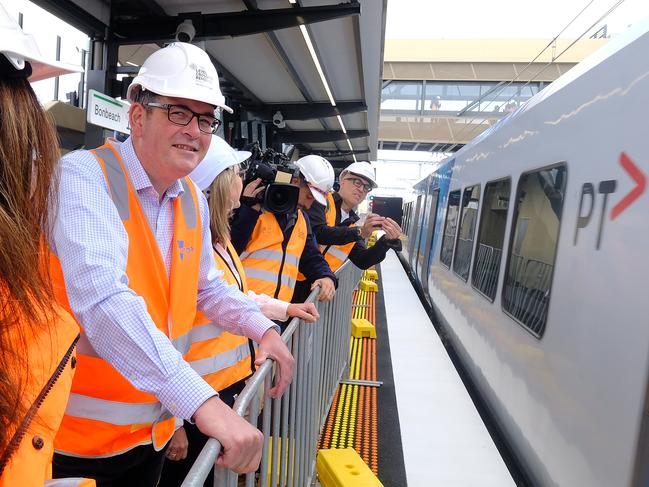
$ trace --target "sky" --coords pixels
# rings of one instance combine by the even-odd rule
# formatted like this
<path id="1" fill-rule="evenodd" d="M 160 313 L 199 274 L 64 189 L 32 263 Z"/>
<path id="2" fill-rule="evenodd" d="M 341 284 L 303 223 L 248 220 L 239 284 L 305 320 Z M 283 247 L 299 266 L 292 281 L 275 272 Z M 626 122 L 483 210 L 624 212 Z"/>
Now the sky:
<path id="1" fill-rule="evenodd" d="M 577 38 L 621 0 L 492 0 L 484 2 L 473 0 L 388 0 L 386 27 L 386 39 L 462 38 L 552 38 L 557 35 L 579 14 L 578 18 L 561 34 L 561 38 Z M 591 33 L 603 24 L 607 24 L 609 34 L 621 33 L 630 25 L 649 16 L 649 0 L 622 0 L 621 4 L 604 20 L 598 23 Z"/>

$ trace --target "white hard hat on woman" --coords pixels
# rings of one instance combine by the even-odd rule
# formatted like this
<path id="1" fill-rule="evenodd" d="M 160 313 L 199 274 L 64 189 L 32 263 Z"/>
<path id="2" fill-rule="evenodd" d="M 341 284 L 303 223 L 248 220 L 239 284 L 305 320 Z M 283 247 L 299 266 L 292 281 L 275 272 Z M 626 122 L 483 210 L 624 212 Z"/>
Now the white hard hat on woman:
<path id="1" fill-rule="evenodd" d="M 358 161 L 360 162 L 355 162 L 346 167 L 341 173 L 341 177 L 348 172 L 361 177 L 367 180 L 371 184 L 373 188 L 377 188 L 378 184 L 376 183 L 376 179 L 373 167 L 369 162 L 363 161 Z"/>
<path id="2" fill-rule="evenodd" d="M 326 195 L 332 190 L 335 178 L 335 174 L 332 165 L 324 158 L 317 155 L 307 155 L 297 160 L 295 164 L 299 169 L 302 175 L 307 182 L 314 198 L 319 203 L 326 206 L 327 202 Z"/>
<path id="3" fill-rule="evenodd" d="M 15 77 L 27 77 L 29 81 L 33 82 L 61 75 L 83 71 L 82 67 L 72 65 L 58 61 L 45 60 L 42 55 L 32 35 L 24 33 L 20 26 L 0 4 L 0 52 L 10 64 L 11 69 L 4 69 L 4 66 L 0 66 L 3 75 Z"/>
<path id="4" fill-rule="evenodd" d="M 220 137 L 213 135 L 208 152 L 205 157 L 201 162 L 188 176 L 198 185 L 201 190 L 207 189 L 218 175 L 227 168 L 240 164 L 250 157 L 252 153 L 245 151 L 237 151 L 230 146 L 227 142 Z"/>
<path id="5" fill-rule="evenodd" d="M 181 42 L 175 42 L 155 52 L 146 59 L 127 91 L 127 99 L 134 101 L 138 90 L 148 90 L 158 95 L 179 98 L 184 98 L 207 103 L 222 108 L 231 113 L 234 111 L 225 104 L 225 99 L 220 89 L 217 72 L 207 53 L 195 45 Z"/>

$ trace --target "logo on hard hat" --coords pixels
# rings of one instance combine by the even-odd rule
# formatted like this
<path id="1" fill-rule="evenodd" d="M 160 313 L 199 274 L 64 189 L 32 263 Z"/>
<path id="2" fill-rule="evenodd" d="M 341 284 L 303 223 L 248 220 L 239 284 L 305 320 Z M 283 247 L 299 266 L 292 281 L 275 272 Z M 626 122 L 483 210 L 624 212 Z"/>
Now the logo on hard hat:
<path id="1" fill-rule="evenodd" d="M 200 66 L 193 65 L 191 66 L 195 71 L 195 78 L 197 83 L 200 84 L 211 87 L 213 83 L 213 78 L 204 68 Z"/>

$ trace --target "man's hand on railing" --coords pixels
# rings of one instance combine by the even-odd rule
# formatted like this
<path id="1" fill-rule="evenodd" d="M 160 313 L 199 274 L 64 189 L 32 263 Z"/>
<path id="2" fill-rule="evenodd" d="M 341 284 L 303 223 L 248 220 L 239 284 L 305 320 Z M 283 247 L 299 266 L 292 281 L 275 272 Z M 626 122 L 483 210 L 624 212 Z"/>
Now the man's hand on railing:
<path id="1" fill-rule="evenodd" d="M 314 281 L 310 289 L 313 290 L 318 286 L 322 287 L 318 296 L 318 301 L 330 301 L 334 296 L 336 291 L 334 281 L 328 277 L 324 277 Z"/>
<path id="2" fill-rule="evenodd" d="M 287 311 L 288 316 L 293 317 L 297 317 L 309 323 L 314 323 L 320 316 L 314 304 L 312 303 L 296 303 L 294 304 L 289 304 Z"/>
<path id="3" fill-rule="evenodd" d="M 268 329 L 264 334 L 258 348 L 256 355 L 255 364 L 259 366 L 267 359 L 273 359 L 277 365 L 275 381 L 275 385 L 268 391 L 269 396 L 273 398 L 279 398 L 290 384 L 292 382 L 295 362 L 293 357 L 279 334 L 273 329 Z"/>
<path id="4" fill-rule="evenodd" d="M 263 442 L 263 434 L 243 418 L 238 415 L 217 397 L 213 396 L 202 404 L 196 411 L 193 416 L 196 425 L 202 433 L 218 440 L 221 444 L 221 455 L 217 458 L 216 465 L 223 468 L 228 468 L 239 474 L 254 472 L 259 466 L 261 458 Z"/>

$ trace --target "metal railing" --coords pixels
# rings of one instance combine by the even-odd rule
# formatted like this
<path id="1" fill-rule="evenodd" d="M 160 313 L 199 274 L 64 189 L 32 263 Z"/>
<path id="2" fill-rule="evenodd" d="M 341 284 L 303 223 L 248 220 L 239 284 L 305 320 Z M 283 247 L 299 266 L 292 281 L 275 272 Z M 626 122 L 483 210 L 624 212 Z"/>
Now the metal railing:
<path id="1" fill-rule="evenodd" d="M 246 487 L 256 486 L 308 487 L 314 479 L 317 442 L 339 382 L 348 367 L 351 323 L 352 295 L 362 272 L 348 261 L 336 273 L 339 283 L 335 298 L 326 304 L 315 301 L 319 289 L 314 290 L 306 301 L 316 303 L 321 317 L 316 324 L 305 323 L 297 318 L 292 319 L 282 336 L 295 359 L 295 372 L 293 382 L 279 399 L 262 398 L 264 391 L 271 388 L 274 364 L 270 359 L 259 367 L 233 405 L 234 412 L 256 425 L 261 411 L 261 430 L 264 436 L 264 446 L 259 472 L 246 475 Z M 221 446 L 217 440 L 211 438 L 202 450 L 181 487 L 195 487 L 202 486 L 220 452 Z M 236 487 L 238 475 L 230 471 L 216 468 L 214 487 Z M 259 407 L 263 399 L 263 410 Z"/>

